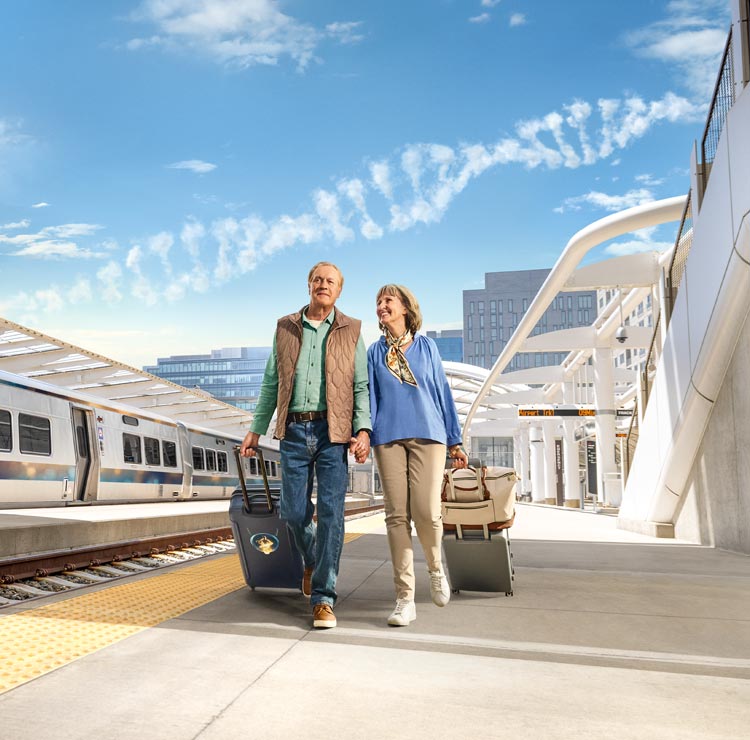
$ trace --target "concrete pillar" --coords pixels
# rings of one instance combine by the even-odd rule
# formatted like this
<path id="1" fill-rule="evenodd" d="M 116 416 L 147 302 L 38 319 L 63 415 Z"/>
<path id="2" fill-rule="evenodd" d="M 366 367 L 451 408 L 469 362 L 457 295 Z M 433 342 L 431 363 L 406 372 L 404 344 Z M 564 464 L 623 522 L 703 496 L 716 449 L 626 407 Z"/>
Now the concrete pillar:
<path id="1" fill-rule="evenodd" d="M 612 350 L 608 348 L 595 348 L 593 355 L 594 399 L 596 411 L 597 483 L 597 498 L 599 502 L 619 506 L 620 501 L 618 496 L 617 489 L 621 490 L 621 484 L 617 477 L 617 468 L 615 460 L 615 406 Z"/>
<path id="2" fill-rule="evenodd" d="M 580 508 L 581 504 L 580 495 L 579 470 L 579 453 L 578 444 L 575 438 L 575 433 L 578 422 L 575 418 L 566 417 L 563 422 L 563 456 L 564 478 L 564 507 Z M 575 396 L 575 388 L 573 382 L 566 382 L 563 386 L 563 400 L 565 404 L 572 404 Z"/>
<path id="3" fill-rule="evenodd" d="M 531 495 L 532 502 L 537 503 L 544 503 L 545 493 L 544 450 L 544 445 L 543 432 L 541 426 L 535 424 L 529 426 L 530 469 Z"/>
<path id="4" fill-rule="evenodd" d="M 557 501 L 557 496 L 556 485 L 557 481 L 555 459 L 555 437 L 558 424 L 555 420 L 550 419 L 544 421 L 542 425 L 543 431 L 544 471 L 544 503 L 550 505 L 556 505 Z"/>

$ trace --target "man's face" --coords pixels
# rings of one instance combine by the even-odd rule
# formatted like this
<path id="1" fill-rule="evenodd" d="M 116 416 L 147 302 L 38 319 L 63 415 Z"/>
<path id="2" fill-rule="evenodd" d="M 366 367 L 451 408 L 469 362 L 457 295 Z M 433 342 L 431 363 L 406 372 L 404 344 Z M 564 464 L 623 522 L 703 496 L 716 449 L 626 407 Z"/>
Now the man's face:
<path id="1" fill-rule="evenodd" d="M 311 307 L 319 309 L 332 309 L 341 292 L 340 278 L 338 272 L 334 267 L 323 265 L 316 269 L 309 284 L 309 289 L 311 300 Z"/>

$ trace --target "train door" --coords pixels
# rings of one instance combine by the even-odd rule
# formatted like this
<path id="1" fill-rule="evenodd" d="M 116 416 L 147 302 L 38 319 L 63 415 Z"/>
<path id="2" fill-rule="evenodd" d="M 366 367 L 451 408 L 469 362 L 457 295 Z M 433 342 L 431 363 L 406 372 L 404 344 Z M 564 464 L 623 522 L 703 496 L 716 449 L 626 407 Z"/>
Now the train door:
<path id="1" fill-rule="evenodd" d="M 193 491 L 193 468 L 191 444 L 189 431 L 183 422 L 177 422 L 178 437 L 180 453 L 182 460 L 183 479 L 182 492 L 181 491 L 182 498 L 191 498 Z"/>
<path id="2" fill-rule="evenodd" d="M 79 501 L 90 501 L 97 500 L 100 465 L 99 448 L 95 434 L 94 415 L 92 410 L 74 406 L 72 410 L 72 417 L 74 433 L 74 443 L 76 455 L 76 474 L 75 499 Z"/>

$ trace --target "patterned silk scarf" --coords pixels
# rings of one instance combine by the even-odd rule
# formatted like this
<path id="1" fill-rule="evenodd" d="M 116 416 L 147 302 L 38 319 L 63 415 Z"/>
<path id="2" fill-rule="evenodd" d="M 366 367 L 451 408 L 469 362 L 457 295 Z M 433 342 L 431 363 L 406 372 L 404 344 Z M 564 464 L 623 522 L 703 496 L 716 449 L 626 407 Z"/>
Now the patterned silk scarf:
<path id="1" fill-rule="evenodd" d="M 401 347 L 410 342 L 412 338 L 410 331 L 406 330 L 401 336 L 394 338 L 386 329 L 385 338 L 388 349 L 385 356 L 385 362 L 388 369 L 401 383 L 405 382 L 416 387 L 417 382 L 411 370 L 407 360 Z"/>

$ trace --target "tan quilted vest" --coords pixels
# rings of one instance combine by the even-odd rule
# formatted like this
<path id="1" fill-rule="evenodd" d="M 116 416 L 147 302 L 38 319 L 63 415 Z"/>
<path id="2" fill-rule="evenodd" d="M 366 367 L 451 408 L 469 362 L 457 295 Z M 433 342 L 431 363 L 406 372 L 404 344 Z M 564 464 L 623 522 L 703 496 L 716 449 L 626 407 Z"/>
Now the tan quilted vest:
<path id="1" fill-rule="evenodd" d="M 336 309 L 333 323 L 326 338 L 325 358 L 326 400 L 330 442 L 349 444 L 352 435 L 352 427 L 354 404 L 353 386 L 355 353 L 361 327 L 361 321 L 349 317 Z M 277 406 L 277 422 L 274 437 L 282 440 L 285 435 L 287 413 L 292 394 L 296 366 L 301 348 L 302 330 L 302 314 L 306 307 L 299 311 L 281 318 L 277 323 L 276 344 L 278 379 Z"/>

